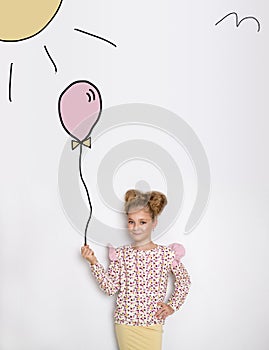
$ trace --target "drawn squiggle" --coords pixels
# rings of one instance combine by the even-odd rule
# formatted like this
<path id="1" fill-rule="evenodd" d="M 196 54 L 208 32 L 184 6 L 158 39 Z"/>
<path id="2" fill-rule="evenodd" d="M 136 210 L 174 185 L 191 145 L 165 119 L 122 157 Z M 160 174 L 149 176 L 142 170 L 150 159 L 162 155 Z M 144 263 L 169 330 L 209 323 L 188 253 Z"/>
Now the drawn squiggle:
<path id="1" fill-rule="evenodd" d="M 258 28 L 257 32 L 261 31 L 260 30 L 260 24 L 258 20 L 254 17 L 253 16 L 249 16 L 245 17 L 239 21 L 238 20 L 238 16 L 236 12 L 232 12 L 230 13 L 225 16 L 220 20 L 216 23 L 214 24 L 217 25 L 226 18 L 231 15 L 235 15 L 236 17 L 236 25 L 238 28 L 242 21 L 243 21 L 247 19 L 252 19 L 256 21 L 258 26 Z"/>

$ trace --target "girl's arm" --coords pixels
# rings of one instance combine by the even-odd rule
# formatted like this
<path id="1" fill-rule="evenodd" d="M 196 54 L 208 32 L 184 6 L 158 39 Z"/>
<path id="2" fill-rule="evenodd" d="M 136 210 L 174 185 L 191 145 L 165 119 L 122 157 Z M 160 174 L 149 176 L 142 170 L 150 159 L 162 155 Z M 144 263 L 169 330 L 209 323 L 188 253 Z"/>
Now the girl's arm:
<path id="1" fill-rule="evenodd" d="M 179 264 L 172 264 L 171 270 L 175 277 L 174 287 L 174 291 L 166 304 L 170 306 L 176 311 L 179 309 L 184 302 L 189 292 L 189 289 L 191 284 L 190 277 L 185 267 L 182 262 L 177 263 Z"/>
<path id="2" fill-rule="evenodd" d="M 111 249 L 113 248 L 110 248 L 110 252 L 109 256 L 111 261 L 107 271 L 106 272 L 103 266 L 103 265 L 98 262 L 90 266 L 91 271 L 93 275 L 99 284 L 100 288 L 106 293 L 111 296 L 112 295 L 113 295 L 119 290 L 120 286 L 120 263 L 116 250 L 114 250 L 114 254 L 111 254 Z"/>
<path id="3" fill-rule="evenodd" d="M 187 296 L 191 284 L 190 277 L 186 269 L 182 263 L 181 259 L 185 254 L 185 249 L 183 245 L 178 243 L 174 243 L 169 245 L 169 246 L 174 253 L 174 259 L 171 265 L 171 272 L 175 275 L 174 290 L 166 305 L 171 306 L 176 312 L 184 302 Z"/>

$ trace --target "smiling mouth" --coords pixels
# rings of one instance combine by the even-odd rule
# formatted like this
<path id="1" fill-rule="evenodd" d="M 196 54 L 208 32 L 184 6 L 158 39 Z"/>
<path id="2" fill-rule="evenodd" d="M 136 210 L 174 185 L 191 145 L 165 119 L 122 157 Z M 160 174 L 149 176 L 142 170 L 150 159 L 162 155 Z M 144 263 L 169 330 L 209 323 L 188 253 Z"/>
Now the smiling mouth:
<path id="1" fill-rule="evenodd" d="M 131 232 L 135 235 L 139 235 L 143 233 L 144 232 Z"/>

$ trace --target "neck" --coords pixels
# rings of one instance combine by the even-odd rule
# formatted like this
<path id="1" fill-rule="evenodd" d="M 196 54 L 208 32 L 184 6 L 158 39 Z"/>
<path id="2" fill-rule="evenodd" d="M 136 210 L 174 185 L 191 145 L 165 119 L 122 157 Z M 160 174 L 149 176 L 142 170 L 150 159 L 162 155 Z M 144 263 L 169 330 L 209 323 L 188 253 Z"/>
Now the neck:
<path id="1" fill-rule="evenodd" d="M 132 247 L 135 248 L 139 248 L 152 245 L 153 243 L 151 240 L 145 243 L 138 243 L 132 244 Z"/>

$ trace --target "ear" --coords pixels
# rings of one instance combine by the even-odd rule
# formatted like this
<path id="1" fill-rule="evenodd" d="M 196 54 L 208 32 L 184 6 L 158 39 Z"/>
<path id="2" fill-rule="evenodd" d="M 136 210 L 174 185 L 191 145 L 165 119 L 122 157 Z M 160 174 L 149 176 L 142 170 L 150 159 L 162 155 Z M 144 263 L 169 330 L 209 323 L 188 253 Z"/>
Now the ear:
<path id="1" fill-rule="evenodd" d="M 158 222 L 158 220 L 156 216 L 153 222 L 153 228 L 155 228 L 157 226 Z"/>

